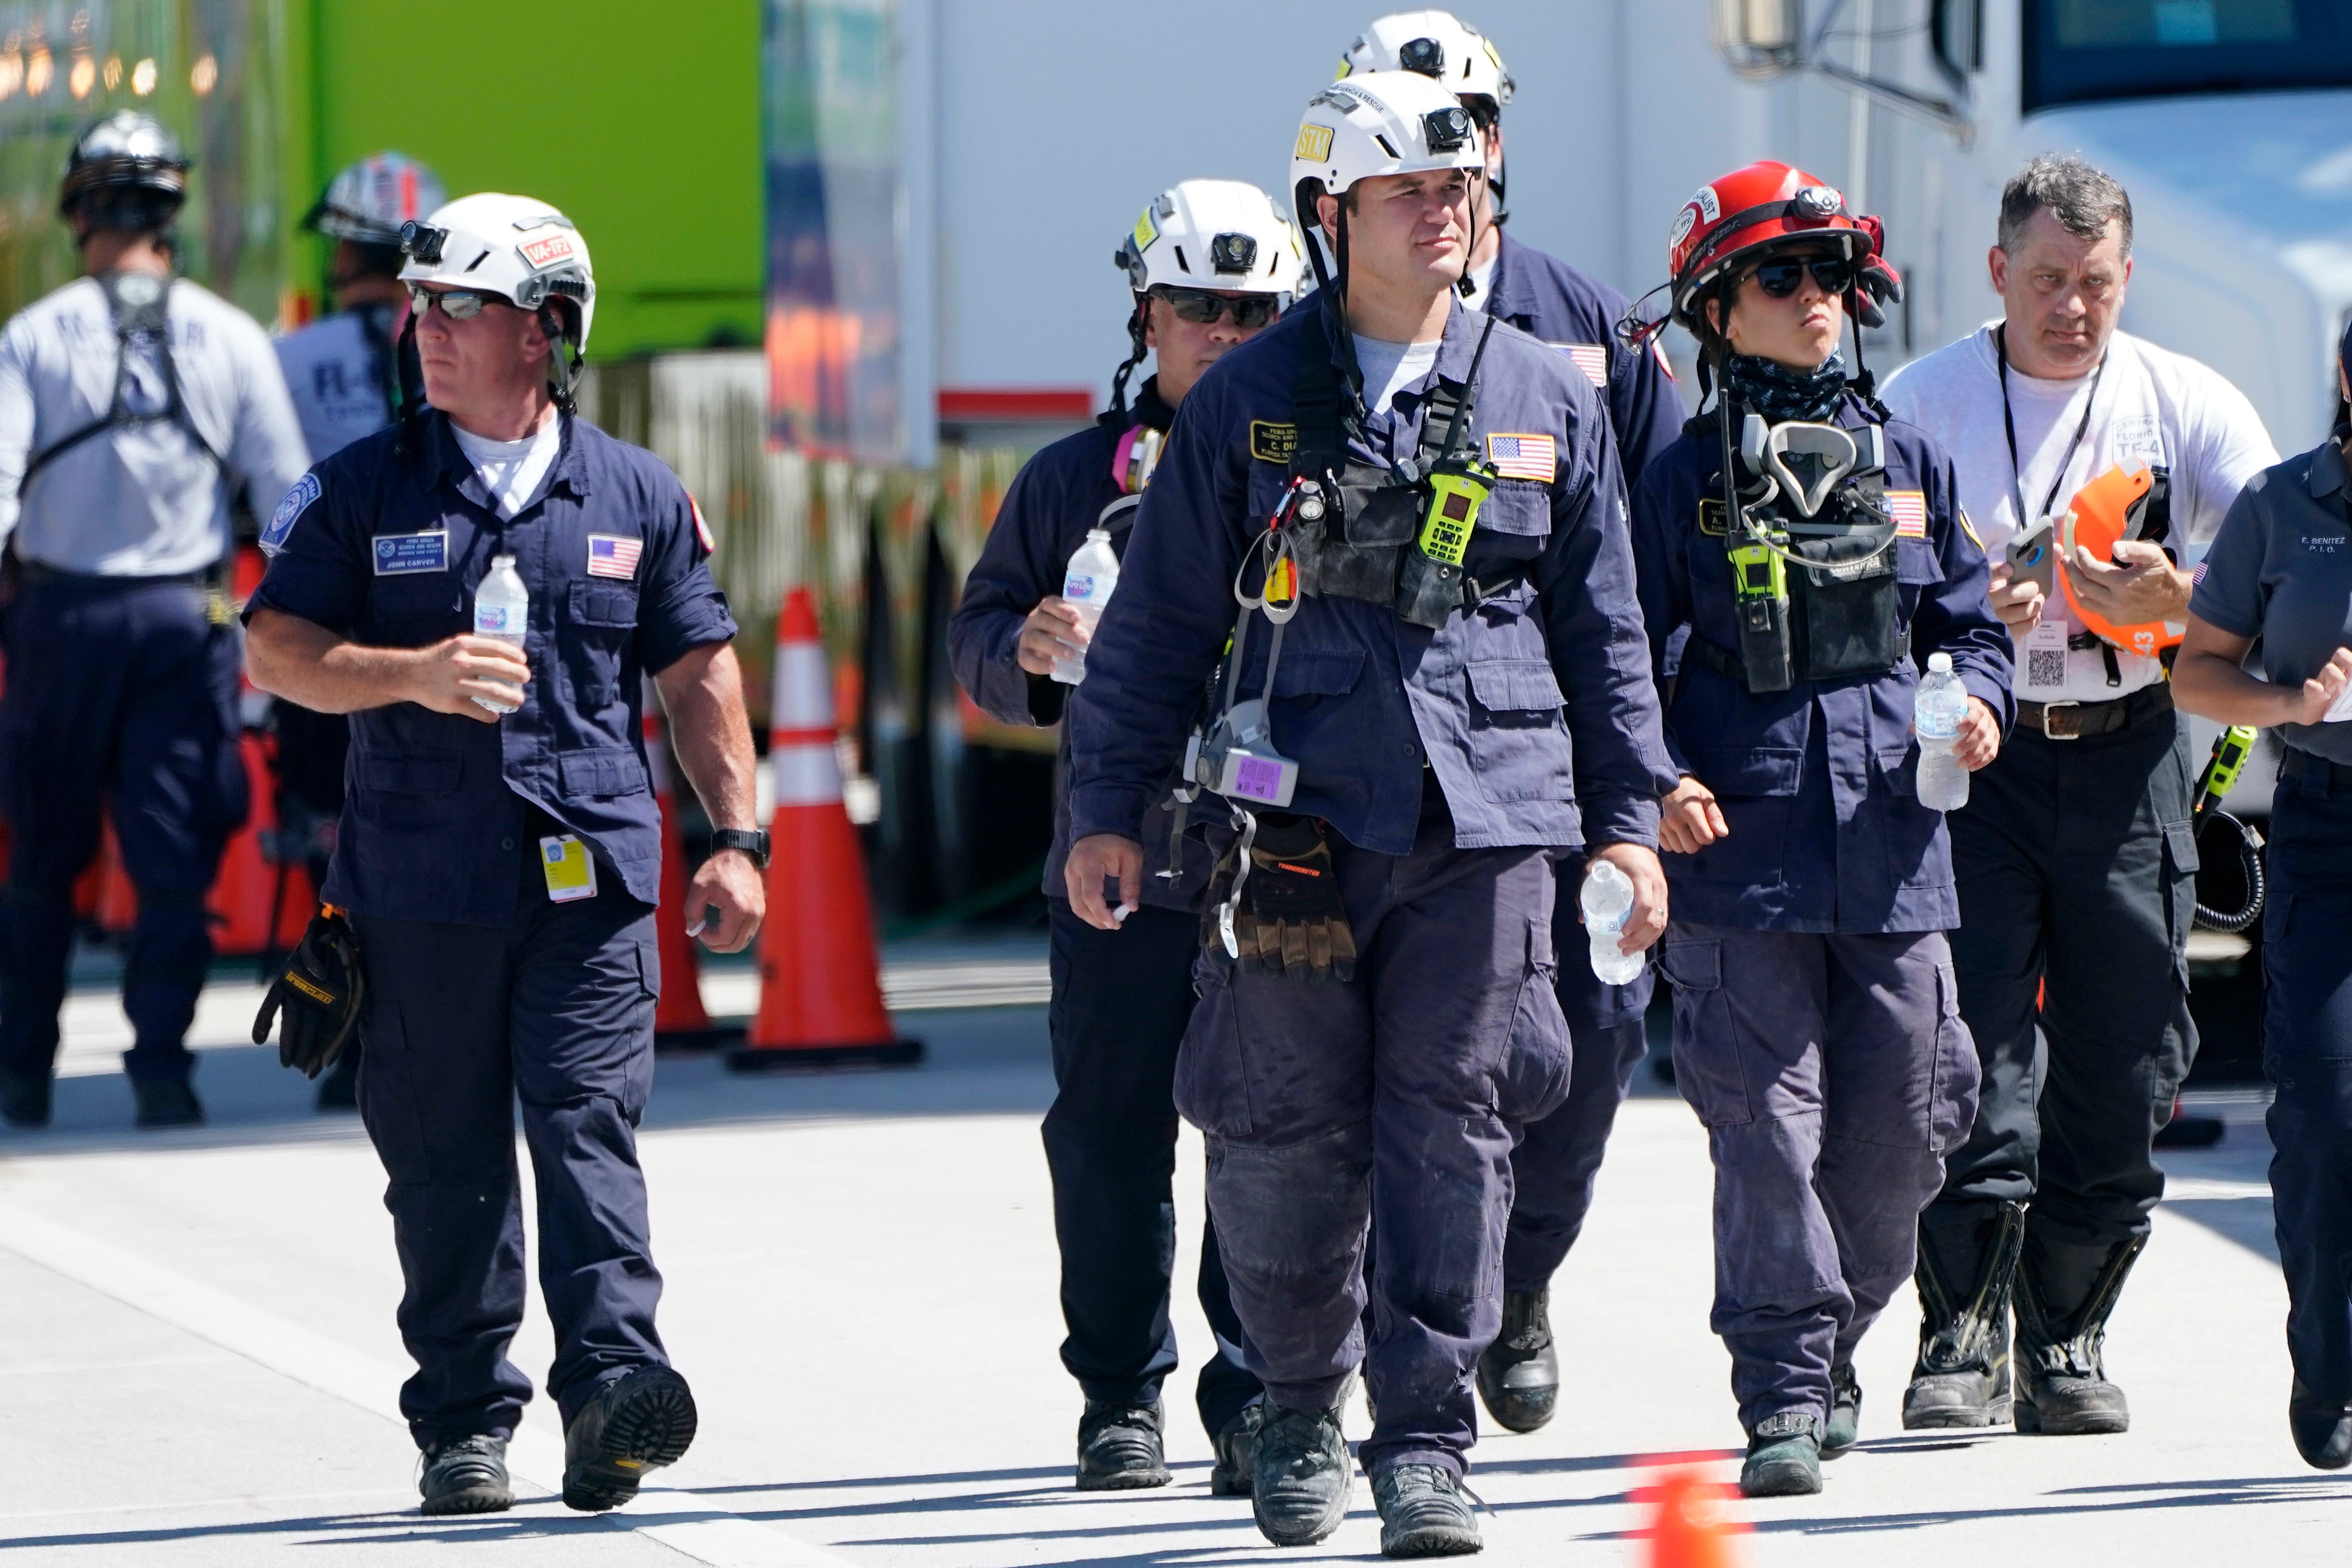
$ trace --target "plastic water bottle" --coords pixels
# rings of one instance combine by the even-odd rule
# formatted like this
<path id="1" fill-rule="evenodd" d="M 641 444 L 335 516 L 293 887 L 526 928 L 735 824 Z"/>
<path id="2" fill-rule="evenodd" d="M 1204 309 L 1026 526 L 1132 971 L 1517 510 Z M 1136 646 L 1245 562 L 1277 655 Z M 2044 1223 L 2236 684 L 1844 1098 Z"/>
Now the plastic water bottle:
<path id="1" fill-rule="evenodd" d="M 1079 613 L 1078 630 L 1089 640 L 1119 580 L 1119 561 L 1111 545 L 1110 535 L 1105 529 L 1090 529 L 1085 541 L 1070 560 L 1061 597 Z M 1086 656 L 1083 645 L 1076 656 L 1056 659 L 1051 676 L 1055 680 L 1076 687 L 1085 679 Z"/>
<path id="2" fill-rule="evenodd" d="M 1620 951 L 1620 941 L 1634 902 L 1634 892 L 1629 879 L 1614 863 L 1604 860 L 1594 863 L 1582 883 L 1579 898 L 1590 940 L 1591 963 L 1596 977 L 1606 984 L 1627 985 L 1642 973 L 1645 960 L 1639 954 L 1625 954 Z"/>
<path id="3" fill-rule="evenodd" d="M 521 652 L 526 645 L 530 602 L 527 588 L 515 569 L 515 558 L 509 553 L 494 557 L 488 572 L 476 588 L 473 635 L 505 643 Z M 515 700 L 506 704 L 478 695 L 474 700 L 488 710 L 502 715 L 518 710 L 524 696 L 520 684 L 500 681 L 496 684 L 512 689 Z"/>
<path id="4" fill-rule="evenodd" d="M 1969 697 L 1948 653 L 1937 652 L 1929 656 L 1927 675 L 1920 680 L 1916 696 L 1915 728 L 1920 753 L 1916 774 L 1916 796 L 1924 806 L 1945 813 L 1966 805 L 1969 790 L 1969 775 L 1953 752 Z"/>

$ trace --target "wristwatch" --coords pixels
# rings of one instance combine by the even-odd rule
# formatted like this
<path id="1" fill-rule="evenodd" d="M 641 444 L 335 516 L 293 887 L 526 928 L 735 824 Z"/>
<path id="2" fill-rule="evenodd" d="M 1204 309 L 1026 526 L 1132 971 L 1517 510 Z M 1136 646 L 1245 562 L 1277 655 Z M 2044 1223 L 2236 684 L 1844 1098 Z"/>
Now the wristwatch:
<path id="1" fill-rule="evenodd" d="M 764 830 L 721 828 L 712 831 L 709 841 L 712 853 L 730 849 L 742 851 L 753 859 L 757 868 L 763 871 L 768 868 L 771 857 L 770 835 Z"/>

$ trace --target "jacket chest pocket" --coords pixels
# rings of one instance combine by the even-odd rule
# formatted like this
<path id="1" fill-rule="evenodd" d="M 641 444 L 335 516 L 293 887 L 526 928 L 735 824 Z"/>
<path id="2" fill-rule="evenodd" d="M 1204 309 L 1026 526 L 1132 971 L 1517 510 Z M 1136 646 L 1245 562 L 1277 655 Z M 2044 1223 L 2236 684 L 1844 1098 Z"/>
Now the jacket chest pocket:
<path id="1" fill-rule="evenodd" d="M 467 629 L 467 599 L 459 580 L 446 573 L 383 576 L 371 580 L 368 596 L 369 640 L 383 646 L 422 646 Z"/>
<path id="2" fill-rule="evenodd" d="M 623 662 L 637 628 L 638 596 L 634 584 L 575 581 L 569 584 L 560 646 L 563 672 L 582 718 L 590 719 L 620 700 Z"/>
<path id="3" fill-rule="evenodd" d="M 1491 582 L 1514 568 L 1523 568 L 1534 562 L 1547 546 L 1552 531 L 1551 495 L 1548 487 L 1525 480 L 1500 480 L 1482 504 L 1465 563 L 1472 577 Z"/>

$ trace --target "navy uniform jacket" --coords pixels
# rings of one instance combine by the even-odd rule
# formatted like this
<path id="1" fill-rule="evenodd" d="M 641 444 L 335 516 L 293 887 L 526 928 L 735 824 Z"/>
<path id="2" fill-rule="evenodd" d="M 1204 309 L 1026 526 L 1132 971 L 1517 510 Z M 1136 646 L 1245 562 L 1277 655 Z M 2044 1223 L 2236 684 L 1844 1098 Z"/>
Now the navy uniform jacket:
<path id="1" fill-rule="evenodd" d="M 361 438 L 315 467 L 281 505 L 263 540 L 277 552 L 247 612 L 265 606 L 313 623 L 365 646 L 418 647 L 471 629 L 474 590 L 497 552 L 511 552 L 531 598 L 526 653 L 533 672 L 520 710 L 493 725 L 404 702 L 352 713 L 345 810 L 323 900 L 380 918 L 497 926 L 512 923 L 533 806 L 593 847 L 601 889 L 656 904 L 661 836 L 640 732 L 643 673 L 660 671 L 697 647 L 730 640 L 737 627 L 707 565 L 709 548 L 688 493 L 658 458 L 565 416 L 562 451 L 528 506 L 503 521 L 440 413 L 426 411 L 414 426 L 415 456 L 402 457 L 394 428 Z"/>
<path id="2" fill-rule="evenodd" d="M 1693 856 L 1664 856 L 1675 921 L 1749 930 L 1856 933 L 1922 931 L 1957 927 L 1959 917 L 1944 816 L 1916 803 L 1912 726 L 1917 675 L 1933 651 L 1948 652 L 1969 693 L 1985 700 L 2006 731 L 2012 720 L 2011 639 L 1988 605 L 1989 570 L 1983 550 L 1960 516 L 1951 461 L 1923 430 L 1898 420 L 1885 424 L 1886 491 L 1921 495 L 1927 537 L 1895 539 L 1899 612 L 1909 630 L 1911 656 L 1889 672 L 1795 684 L 1784 693 L 1751 694 L 1729 676 L 1685 656 L 1666 718 L 1666 737 L 1677 766 L 1716 794 L 1731 834 Z M 1648 469 L 1633 495 L 1633 544 L 1653 660 L 1664 670 L 1667 640 L 1679 626 L 1730 653 L 1740 647 L 1720 511 L 1720 440 L 1711 416 L 1698 423 Z M 1872 417 L 1849 395 L 1833 422 L 1860 429 Z"/>
<path id="3" fill-rule="evenodd" d="M 1028 459 L 1009 488 L 948 626 L 949 657 L 958 679 L 978 706 L 1003 723 L 1045 727 L 1060 721 L 1070 687 L 1022 670 L 1015 657 L 1022 626 L 1040 599 L 1061 592 L 1068 562 L 1110 503 L 1124 494 L 1122 479 L 1114 470 L 1119 438 L 1139 423 L 1165 431 L 1173 418 L 1152 377 L 1145 382 L 1127 419 L 1104 421 L 1043 448 Z M 1163 806 L 1152 810 L 1142 837 L 1146 854 L 1145 902 L 1160 907 L 1197 910 L 1210 868 L 1205 850 L 1196 839 L 1186 846 L 1187 875 L 1174 885 L 1156 874 L 1167 866 L 1171 815 Z M 1063 869 L 1069 846 L 1068 735 L 1065 729 L 1057 758 L 1054 837 L 1041 885 L 1049 898 L 1068 898 Z M 1123 556 L 1131 529 L 1113 534 L 1113 549 Z"/>
<path id="4" fill-rule="evenodd" d="M 1479 581 L 1499 582 L 1515 563 L 1530 574 L 1433 632 L 1402 622 L 1391 609 L 1337 597 L 1308 598 L 1291 623 L 1270 704 L 1275 747 L 1302 764 L 1293 811 L 1323 818 L 1348 842 L 1379 853 L 1405 854 L 1414 839 L 1425 775 L 1444 791 L 1460 847 L 1655 842 L 1658 793 L 1671 783 L 1634 590 L 1618 461 L 1599 399 L 1564 356 L 1507 324 L 1497 324 L 1475 387 L 1477 443 L 1511 434 L 1554 444 L 1550 480 L 1504 479 L 1484 505 L 1464 567 Z M 1134 836 L 1183 739 L 1234 620 L 1234 578 L 1244 548 L 1265 526 L 1286 486 L 1286 464 L 1253 454 L 1280 447 L 1252 426 L 1292 424 L 1296 363 L 1313 315 L 1292 314 L 1214 363 L 1183 402 L 1135 529 L 1121 584 L 1095 635 L 1087 679 L 1072 700 L 1072 834 Z M 1465 381 L 1483 321 L 1455 306 L 1432 376 L 1368 422 L 1357 460 L 1381 464 L 1414 455 L 1433 377 Z M 1255 616 L 1241 693 L 1262 690 L 1269 635 Z"/>

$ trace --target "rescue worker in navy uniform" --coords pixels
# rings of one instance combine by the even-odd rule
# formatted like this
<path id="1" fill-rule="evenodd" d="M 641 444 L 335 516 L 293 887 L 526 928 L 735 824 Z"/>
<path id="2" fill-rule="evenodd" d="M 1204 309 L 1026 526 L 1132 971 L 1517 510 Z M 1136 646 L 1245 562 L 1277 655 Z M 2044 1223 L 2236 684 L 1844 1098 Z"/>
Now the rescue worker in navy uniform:
<path id="1" fill-rule="evenodd" d="M 0 892 L 0 1118 L 19 1128 L 47 1125 L 74 922 L 72 887 L 100 848 L 101 806 L 110 812 L 139 908 L 124 967 L 123 1005 L 136 1038 L 123 1060 L 142 1128 L 201 1122 L 184 1039 L 213 952 L 204 907 L 227 839 L 249 805 L 238 737 L 238 639 L 221 579 L 236 501 L 260 514 L 302 473 L 302 439 L 267 335 L 239 310 L 175 273 L 177 215 L 190 166 L 171 133 L 150 117 L 124 111 L 87 128 L 70 153 L 59 201 L 88 275 L 25 309 L 0 335 L 0 524 L 16 579 L 5 612 L 6 687 L 0 702 L 0 807 L 14 833 L 6 885 Z"/>
<path id="2" fill-rule="evenodd" d="M 660 689 L 680 761 L 719 829 L 686 899 L 716 951 L 741 950 L 761 923 L 765 836 L 751 829 L 753 756 L 730 640 L 736 626 L 706 564 L 710 543 L 677 479 L 651 455 L 612 439 L 570 411 L 571 390 L 593 327 L 593 283 L 586 244 L 563 215 L 529 197 L 480 194 L 447 205 L 408 231 L 414 332 L 430 404 L 322 462 L 281 502 L 263 537 L 273 562 L 248 608 L 252 677 L 264 689 L 352 720 L 351 785 L 321 910 L 266 1002 L 255 1036 L 279 1021 L 281 1058 L 312 1075 L 331 1063 L 355 1019 L 365 1038 L 359 1110 L 390 1178 L 386 1197 L 406 1286 L 398 1321 L 417 1371 L 402 1390 L 402 1408 L 423 1455 L 424 1513 L 488 1512 L 511 1504 L 503 1450 L 531 1390 L 505 1355 L 525 1305 L 521 1219 L 513 1142 L 516 1100 L 535 1170 L 541 1280 L 557 1345 L 549 1384 L 567 1432 L 563 1501 L 581 1510 L 620 1506 L 648 1469 L 677 1461 L 695 1433 L 696 1409 L 654 1326 L 659 1289 L 634 1135 L 652 1079 L 659 836 L 639 728 L 644 671 Z M 467 633 L 506 618 L 525 647 Z M 527 588 L 527 610 L 495 590 L 510 576 Z"/>
<path id="3" fill-rule="evenodd" d="M 2230 510 L 2196 576 L 2186 635 L 2171 679 L 2180 709 L 2229 725 L 2280 726 L 2287 746 L 2273 807 L 2263 936 L 2265 1071 L 2275 1089 L 2266 1121 L 2275 1152 L 2270 1169 L 2278 1249 L 2290 1297 L 2286 1328 L 2293 1369 L 2287 1415 L 2298 1453 L 2315 1468 L 2339 1469 L 2352 1462 L 2352 989 L 2346 936 L 2352 931 L 2352 730 L 2340 710 L 2352 679 L 2352 324 L 2339 342 L 2337 424 L 2328 440 L 2251 479 Z"/>
<path id="4" fill-rule="evenodd" d="M 1663 880 L 1652 844 L 1658 795 L 1672 782 L 1641 643 L 1615 447 L 1592 384 L 1556 351 L 1454 299 L 1470 249 L 1484 160 L 1469 113 L 1424 76 L 1377 71 L 1334 83 L 1309 104 L 1296 143 L 1291 184 L 1302 221 L 1325 228 L 1336 266 L 1317 259 L 1322 308 L 1293 314 L 1213 365 L 1181 406 L 1070 710 L 1073 774 L 1068 882 L 1074 911 L 1102 931 L 1143 894 L 1142 828 L 1198 716 L 1205 721 L 1197 773 L 1217 806 L 1197 1006 L 1176 1065 L 1177 1106 L 1207 1134 L 1210 1200 L 1250 1366 L 1268 1388 L 1252 1486 L 1255 1521 L 1277 1545 L 1321 1541 L 1344 1517 L 1350 1482 L 1339 1409 L 1360 1361 L 1367 1363 L 1379 1419 L 1362 1451 L 1390 1556 L 1458 1554 L 1481 1544 L 1461 1483 L 1475 1435 L 1474 1363 L 1496 1334 L 1512 1147 L 1524 1122 L 1556 1109 L 1568 1089 L 1569 1041 L 1553 987 L 1553 857 L 1580 847 L 1620 865 L 1642 895 L 1622 945 L 1638 952 L 1664 927 Z M 1369 1355 L 1361 1260 L 1368 1217 L 1380 1233 Z M 1230 633 L 1234 654 L 1205 704 Z"/>
<path id="5" fill-rule="evenodd" d="M 1818 1492 L 1821 1461 L 1855 1442 L 1861 1399 L 1853 1348 L 1912 1268 L 1916 1223 L 1973 1116 L 1978 1068 L 1959 1014 L 1946 931 L 1958 920 L 1945 819 L 1916 798 L 1912 714 L 1921 668 L 1946 655 L 1969 693 L 1955 755 L 1969 770 L 1991 761 L 2010 716 L 2010 643 L 1987 605 L 1987 563 L 1957 506 L 1951 464 L 1920 430 L 1889 419 L 1837 351 L 1848 315 L 1868 320 L 1899 288 L 1881 259 L 1878 220 L 1849 216 L 1837 192 L 1790 165 L 1762 161 L 1715 180 L 1681 210 L 1670 238 L 1671 317 L 1696 335 L 1716 401 L 1645 473 L 1632 499 L 1643 622 L 1662 679 L 1669 637 L 1689 628 L 1665 727 L 1681 774 L 1660 825 L 1675 910 L 1660 962 L 1674 988 L 1675 1081 L 1708 1129 L 1715 1171 L 1716 1331 L 1725 1340 L 1748 1449 L 1740 1485 L 1749 1497 Z M 1727 466 L 1737 471 L 1735 505 L 1724 504 Z"/>
<path id="6" fill-rule="evenodd" d="M 446 188 L 431 168 L 394 152 L 362 160 L 339 173 L 305 219 L 304 226 L 333 241 L 328 279 L 336 312 L 277 340 L 276 346 L 313 464 L 390 424 L 404 405 L 423 397 L 414 347 L 398 348 L 407 314 L 399 229 L 446 205 Z M 281 699 L 270 707 L 280 872 L 297 856 L 309 866 L 313 887 L 323 887 L 342 803 L 349 721 L 341 714 L 318 714 Z M 318 1102 L 321 1110 L 354 1110 L 360 1047 L 354 1040 L 319 1082 Z"/>
<path id="7" fill-rule="evenodd" d="M 1208 866 L 1198 841 L 1177 837 L 1164 808 L 1147 827 L 1143 903 L 1116 933 L 1102 933 L 1072 915 L 1063 869 L 1068 845 L 1066 729 L 1044 889 L 1049 900 L 1053 995 L 1049 1015 L 1057 1091 L 1042 1130 L 1054 1186 L 1065 1324 L 1062 1361 L 1085 1391 L 1076 1482 L 1081 1490 L 1167 1485 L 1159 1385 L 1178 1363 L 1170 1300 L 1174 1243 L 1174 1059 L 1194 1002 L 1191 976 Z M 1169 189 L 1147 207 L 1115 256 L 1133 290 L 1129 357 L 1116 374 L 1112 406 L 1093 426 L 1034 455 L 1010 486 L 948 630 L 949 647 L 959 679 L 980 706 L 1003 723 L 1047 726 L 1060 720 L 1069 688 L 1053 675 L 1085 656 L 1078 611 L 1060 596 L 1066 563 L 1098 527 L 1121 552 L 1178 405 L 1208 365 L 1268 324 L 1295 291 L 1303 259 L 1294 228 L 1261 190 L 1241 182 L 1192 179 Z M 1218 1496 L 1245 1491 L 1262 1388 L 1239 1360 L 1239 1334 L 1213 1229 L 1202 1235 L 1198 1298 L 1218 1341 L 1199 1375 L 1198 1410 L 1217 1453 L 1210 1487 Z M 1148 352 L 1158 357 L 1130 411 L 1124 387 Z"/>
<path id="8" fill-rule="evenodd" d="M 1493 42 L 1444 10 L 1394 13 L 1373 22 L 1343 56 L 1342 78 L 1359 71 L 1405 69 L 1429 76 L 1453 89 L 1479 129 L 1486 160 L 1465 306 L 1492 314 L 1551 344 L 1591 381 L 1607 404 L 1622 476 L 1628 487 L 1680 433 L 1684 408 L 1659 351 L 1627 347 L 1614 330 L 1631 305 L 1618 291 L 1510 235 L 1506 225 L 1502 111 L 1516 86 Z M 1503 1260 L 1505 1295 L 1500 1335 L 1479 1360 L 1476 1383 L 1486 1409 L 1502 1426 L 1524 1433 L 1543 1426 L 1554 1414 L 1560 1373 L 1548 1308 L 1549 1282 L 1580 1236 L 1613 1120 L 1648 1049 L 1644 1023 L 1654 984 L 1649 968 L 1624 986 L 1602 984 L 1587 963 L 1570 962 L 1559 968 L 1559 994 L 1574 1047 L 1569 1096 L 1558 1110 L 1528 1126 L 1512 1161 L 1515 1193 Z M 1580 951 L 1583 939 L 1576 902 L 1583 866 L 1563 859 L 1556 910 L 1560 951 Z"/>

